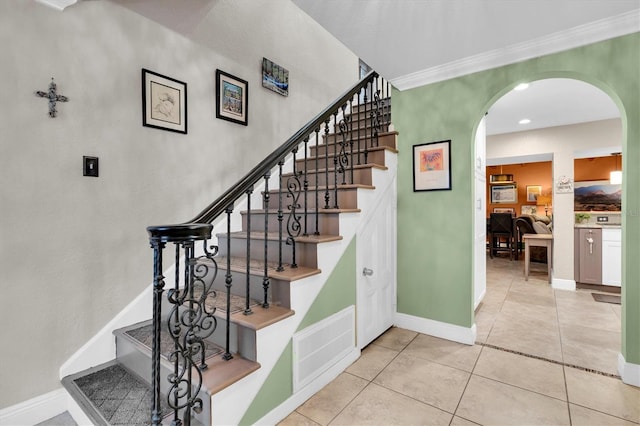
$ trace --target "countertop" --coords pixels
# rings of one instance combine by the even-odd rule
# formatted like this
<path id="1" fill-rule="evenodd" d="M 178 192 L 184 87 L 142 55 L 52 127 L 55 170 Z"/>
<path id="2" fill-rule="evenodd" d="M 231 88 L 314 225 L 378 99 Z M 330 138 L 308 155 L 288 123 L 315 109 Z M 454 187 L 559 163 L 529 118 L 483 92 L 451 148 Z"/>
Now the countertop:
<path id="1" fill-rule="evenodd" d="M 597 223 L 585 223 L 583 224 L 575 224 L 574 227 L 577 228 L 591 228 L 604 229 L 602 228 L 611 229 L 621 229 L 621 224 Z"/>

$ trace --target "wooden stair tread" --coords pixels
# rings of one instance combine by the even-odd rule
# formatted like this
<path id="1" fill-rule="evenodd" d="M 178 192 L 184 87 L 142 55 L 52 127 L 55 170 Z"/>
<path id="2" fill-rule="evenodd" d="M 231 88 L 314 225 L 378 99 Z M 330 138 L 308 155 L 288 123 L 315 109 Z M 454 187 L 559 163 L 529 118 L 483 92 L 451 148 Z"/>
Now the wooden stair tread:
<path id="1" fill-rule="evenodd" d="M 295 242 L 314 243 L 318 243 L 334 241 L 342 239 L 342 236 L 336 235 L 317 235 L 311 234 L 306 236 L 302 235 L 294 238 Z M 250 233 L 250 239 L 263 240 L 265 236 L 264 232 L 257 231 Z M 275 232 L 269 232 L 267 235 L 267 241 L 279 241 L 279 233 Z M 245 231 L 231 232 L 232 238 L 246 238 L 247 234 Z M 224 237 L 227 233 L 219 233 L 217 238 Z"/>
<path id="2" fill-rule="evenodd" d="M 389 168 L 386 166 L 373 163 L 368 163 L 370 164 L 353 165 L 353 170 L 371 169 L 375 169 L 386 170 Z M 307 175 L 311 174 L 320 173 L 324 173 L 327 171 L 334 174 L 335 168 L 331 167 L 329 168 L 321 168 L 312 170 L 307 172 Z M 288 173 L 283 173 L 280 177 L 288 177 L 293 176 L 293 171 Z M 349 172 L 351 169 L 351 167 L 347 167 L 345 172 Z M 299 176 L 303 176 L 303 174 L 299 174 Z"/>
<path id="3" fill-rule="evenodd" d="M 339 209 L 331 208 L 327 209 L 321 208 L 317 210 L 320 214 L 325 213 L 327 214 L 332 213 L 358 213 L 362 210 L 357 208 L 351 209 L 345 209 L 337 208 Z M 262 209 L 251 209 L 252 214 L 264 214 L 265 212 L 268 214 L 277 214 L 279 210 L 275 209 L 270 209 L 266 210 Z M 300 213 L 304 213 L 303 208 L 295 210 Z M 311 214 L 315 213 L 315 209 L 312 209 L 307 211 Z M 249 212 L 245 210 L 240 212 L 242 214 L 246 214 Z M 286 216 L 289 212 L 283 212 Z"/>
<path id="4" fill-rule="evenodd" d="M 261 367 L 259 363 L 235 355 L 231 360 L 225 360 L 219 356 L 207 360 L 208 368 L 202 372 L 202 384 L 209 394 L 212 395 L 226 388 L 257 370 Z"/>
<path id="5" fill-rule="evenodd" d="M 377 188 L 373 185 L 370 185 L 357 183 L 353 184 L 348 183 L 346 184 L 338 184 L 338 190 L 343 189 L 373 189 Z M 268 193 L 272 193 L 276 194 L 281 192 L 288 193 L 288 191 L 283 187 L 282 191 L 278 189 L 270 189 Z M 327 190 L 325 189 L 334 190 L 336 186 L 325 186 L 322 185 L 318 186 L 318 190 Z M 315 191 L 316 187 L 314 186 L 308 186 L 308 192 Z"/>
<path id="6" fill-rule="evenodd" d="M 277 271 L 278 262 L 267 262 L 267 274 L 269 278 L 287 281 L 293 281 L 305 278 L 321 273 L 320 269 L 303 266 L 299 266 L 295 268 L 288 264 L 283 265 L 284 271 Z M 246 273 L 246 258 L 242 257 L 231 257 L 231 262 L 230 269 L 234 272 Z M 264 276 L 264 260 L 251 259 L 249 271 L 250 275 Z M 215 257 L 219 270 L 226 270 L 226 256 Z"/>
<path id="7" fill-rule="evenodd" d="M 366 150 L 370 153 L 372 152 L 383 151 L 390 151 L 394 153 L 400 152 L 395 148 L 385 145 L 379 145 L 381 146 L 371 147 Z M 335 143 L 326 144 L 325 142 L 320 144 L 311 146 L 310 148 L 319 148 L 327 146 L 335 145 Z M 364 154 L 364 148 L 362 148 L 358 151 L 356 146 L 354 146 L 353 154 L 354 158 L 357 154 Z M 311 155 L 307 157 L 307 160 L 311 160 L 315 159 L 316 155 Z M 335 151 L 328 153 L 329 158 L 335 156 Z M 304 156 L 303 158 L 297 158 L 296 161 L 300 162 L 305 160 Z M 322 154 L 318 155 L 318 159 L 323 159 L 325 155 Z M 347 154 L 350 158 L 351 154 L 351 150 Z"/>
<path id="8" fill-rule="evenodd" d="M 271 305 L 267 308 L 265 308 L 260 305 L 251 306 L 252 314 L 246 315 L 242 312 L 238 312 L 231 315 L 231 318 L 233 322 L 251 329 L 258 330 L 273 324 L 294 315 L 295 311 L 281 306 Z"/>

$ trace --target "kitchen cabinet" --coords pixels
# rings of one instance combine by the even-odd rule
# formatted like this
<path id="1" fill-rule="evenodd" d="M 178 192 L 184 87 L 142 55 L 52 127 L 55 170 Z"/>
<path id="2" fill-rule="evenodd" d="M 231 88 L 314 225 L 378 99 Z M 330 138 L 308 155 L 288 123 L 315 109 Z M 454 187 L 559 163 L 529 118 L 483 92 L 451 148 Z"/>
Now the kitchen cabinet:
<path id="1" fill-rule="evenodd" d="M 576 228 L 574 232 L 574 271 L 575 281 L 580 283 L 602 285 L 602 229 L 598 228 Z"/>
<path id="2" fill-rule="evenodd" d="M 602 284 L 621 287 L 621 275 L 622 271 L 621 262 L 621 228 L 602 228 Z"/>

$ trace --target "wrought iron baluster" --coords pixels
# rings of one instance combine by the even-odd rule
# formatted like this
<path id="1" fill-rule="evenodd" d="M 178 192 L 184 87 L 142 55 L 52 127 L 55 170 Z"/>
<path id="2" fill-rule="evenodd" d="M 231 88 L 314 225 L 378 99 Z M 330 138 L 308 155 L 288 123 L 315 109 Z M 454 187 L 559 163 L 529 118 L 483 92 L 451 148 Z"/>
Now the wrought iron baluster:
<path id="1" fill-rule="evenodd" d="M 324 137 L 325 159 L 325 193 L 324 197 L 325 201 L 324 209 L 329 209 L 329 201 L 330 197 L 329 188 L 329 144 L 329 126 L 330 118 L 327 118 L 325 122 Z"/>
<path id="2" fill-rule="evenodd" d="M 283 178 L 282 174 L 284 162 L 284 159 L 282 159 L 278 162 L 279 170 L 279 186 L 278 209 L 277 215 L 278 225 L 278 243 L 279 251 L 278 262 L 278 266 L 276 270 L 280 272 L 284 271 L 283 262 L 283 253 L 282 249 L 283 239 L 283 230 L 282 225 L 283 218 L 282 201 L 283 193 L 282 182 Z M 266 211 L 265 214 L 269 214 Z"/>
<path id="3" fill-rule="evenodd" d="M 350 183 L 354 185 L 354 154 L 353 149 L 354 145 L 353 120 L 354 116 L 353 111 L 353 97 L 349 101 L 349 144 L 350 148 L 349 148 L 351 160 L 350 163 Z M 358 134 L 359 132 L 359 123 L 356 116 L 356 123 Z"/>
<path id="4" fill-rule="evenodd" d="M 179 243 L 174 243 L 175 251 L 175 274 L 173 294 L 168 295 L 168 300 L 174 304 L 171 314 L 172 321 L 170 320 L 167 325 L 170 334 L 174 341 L 174 353 L 176 353 L 180 350 L 179 339 L 181 329 L 180 328 L 179 309 L 175 308 L 184 300 L 184 296 L 181 296 L 179 286 L 181 269 L 180 266 L 180 260 L 181 256 Z M 174 392 L 169 393 L 168 398 L 173 398 L 173 401 L 169 403 L 169 407 L 177 407 L 179 404 L 179 398 L 178 389 L 174 389 Z M 180 367 L 179 360 L 176 356 L 173 362 L 174 377 L 176 378 L 180 376 Z M 178 410 L 174 408 L 174 423 L 180 423 Z M 185 283 L 188 282 L 185 276 Z"/>
<path id="5" fill-rule="evenodd" d="M 226 248 L 226 273 L 225 277 L 226 299 L 226 324 L 225 347 L 225 352 L 223 356 L 223 360 L 229 360 L 233 358 L 233 356 L 230 352 L 230 328 L 231 320 L 230 322 L 231 310 L 231 289 L 233 280 L 231 270 L 231 215 L 234 208 L 233 203 L 225 209 L 227 223 L 226 238 L 227 247 Z"/>
<path id="6" fill-rule="evenodd" d="M 336 110 L 333 115 L 334 119 L 333 147 L 333 161 L 334 171 L 333 175 L 334 185 L 333 189 L 334 195 L 334 199 L 333 208 L 338 208 L 337 203 L 338 182 L 339 164 L 341 152 L 338 148 L 339 143 L 338 138 L 338 133 L 340 126 L 337 119 L 338 111 Z"/>
<path id="7" fill-rule="evenodd" d="M 350 135 L 349 126 L 350 128 L 350 117 L 345 113 L 347 105 L 346 103 L 341 107 L 342 117 L 338 124 L 338 128 L 340 133 L 340 139 L 339 143 L 340 147 L 339 153 L 336 153 L 337 159 L 338 173 L 342 174 L 342 180 L 341 184 L 345 186 L 346 182 L 347 168 L 349 164 L 349 159 L 347 149 L 348 139 Z M 338 200 L 337 183 L 335 186 L 335 208 L 338 208 Z"/>
<path id="8" fill-rule="evenodd" d="M 359 102 L 362 98 L 362 92 L 364 89 L 362 87 L 356 96 L 357 104 L 357 114 L 354 113 L 356 117 L 357 124 L 358 130 L 360 126 L 360 121 L 362 104 Z M 357 141 L 357 164 L 361 166 L 361 143 L 360 138 L 358 133 L 358 136 L 352 136 L 352 140 L 354 137 Z M 366 91 L 364 96 L 366 97 Z"/>
<path id="9" fill-rule="evenodd" d="M 268 292 L 270 284 L 270 280 L 268 274 L 268 214 L 267 214 L 269 207 L 270 196 L 269 191 L 269 186 L 270 172 L 267 172 L 264 176 L 265 188 L 263 197 L 265 214 L 264 215 L 264 269 L 263 280 L 264 300 L 262 304 L 263 308 L 269 308 L 268 297 Z"/>
<path id="10" fill-rule="evenodd" d="M 380 91 L 378 88 L 378 81 L 376 76 L 375 81 L 375 90 L 373 94 L 371 117 L 371 128 L 372 146 L 379 146 L 379 140 L 378 140 L 381 123 L 381 119 L 382 101 L 380 97 Z"/>
<path id="11" fill-rule="evenodd" d="M 162 261 L 162 252 L 166 244 L 159 240 L 151 239 L 151 246 L 154 252 L 153 257 L 154 257 L 153 304 L 153 322 L 152 331 L 153 335 L 152 346 L 152 406 L 151 419 L 152 425 L 157 426 L 161 425 L 162 419 L 162 415 L 160 393 L 160 372 L 161 374 L 160 360 L 161 348 L 160 350 L 161 332 L 161 317 L 162 295 L 165 283 L 164 281 Z"/>
<path id="12" fill-rule="evenodd" d="M 364 106 L 364 118 L 365 126 L 366 128 L 367 117 L 368 117 L 367 113 L 367 109 L 368 101 L 367 93 L 369 89 L 369 82 L 365 85 Z M 364 141 L 364 164 L 368 164 L 368 143 L 367 138 L 365 132 Z M 361 138 L 360 133 L 358 136 L 358 140 L 362 139 Z"/>
<path id="13" fill-rule="evenodd" d="M 287 198 L 293 199 L 287 207 L 289 211 L 287 222 L 287 235 L 286 244 L 292 246 L 292 258 L 291 267 L 294 268 L 298 267 L 296 260 L 296 242 L 295 238 L 299 236 L 301 231 L 300 218 L 297 214 L 297 210 L 301 207 L 298 202 L 301 189 L 301 184 L 299 178 L 300 174 L 297 170 L 296 165 L 296 155 L 298 150 L 297 147 L 292 150 L 293 158 L 293 174 L 287 180 Z"/>
<path id="14" fill-rule="evenodd" d="M 304 229 L 303 236 L 309 236 L 308 229 L 308 192 L 309 184 L 307 175 L 308 165 L 308 148 L 309 136 L 304 137 L 304 166 L 303 170 L 304 178 L 303 182 L 304 198 Z"/>
<path id="15" fill-rule="evenodd" d="M 251 196 L 253 192 L 253 185 L 246 191 L 247 199 L 247 227 L 246 234 L 247 232 L 246 245 L 246 285 L 245 304 L 244 315 L 250 315 L 253 313 L 250 307 L 250 280 L 251 278 L 250 273 L 251 251 L 251 218 L 252 214 L 251 209 Z"/>
<path id="16" fill-rule="evenodd" d="M 319 210 L 320 206 L 319 197 L 319 155 L 320 157 L 319 148 L 319 135 L 320 129 L 319 127 L 315 129 L 315 143 L 316 147 L 315 156 L 315 230 L 314 234 L 319 236 Z"/>

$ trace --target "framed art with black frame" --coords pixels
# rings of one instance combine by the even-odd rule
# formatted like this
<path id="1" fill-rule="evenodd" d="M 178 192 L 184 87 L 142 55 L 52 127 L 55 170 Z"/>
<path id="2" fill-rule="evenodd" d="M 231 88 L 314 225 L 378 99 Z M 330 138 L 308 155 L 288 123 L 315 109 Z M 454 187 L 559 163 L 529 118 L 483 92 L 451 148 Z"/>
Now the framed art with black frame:
<path id="1" fill-rule="evenodd" d="M 216 71 L 216 117 L 225 120 L 248 126 L 248 82 L 218 69 Z"/>
<path id="2" fill-rule="evenodd" d="M 413 176 L 414 192 L 421 191 L 448 190 L 452 190 L 451 173 L 451 163 L 450 140 L 433 142 L 415 145 L 413 147 Z"/>
<path id="3" fill-rule="evenodd" d="M 186 134 L 187 132 L 187 84 L 177 80 L 143 68 L 142 71 L 142 92 L 143 126 L 166 130 Z"/>

